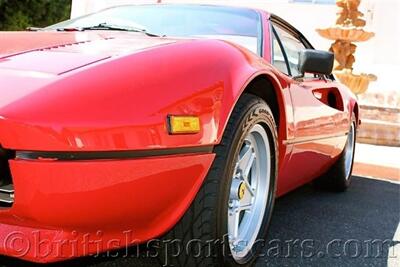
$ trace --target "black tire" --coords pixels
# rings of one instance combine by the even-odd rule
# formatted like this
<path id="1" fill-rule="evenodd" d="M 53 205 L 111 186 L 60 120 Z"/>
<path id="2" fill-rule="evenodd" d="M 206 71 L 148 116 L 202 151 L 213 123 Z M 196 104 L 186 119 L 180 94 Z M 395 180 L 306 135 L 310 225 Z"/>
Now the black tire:
<path id="1" fill-rule="evenodd" d="M 204 183 L 190 207 L 175 227 L 162 238 L 159 247 L 159 263 L 164 266 L 249 266 L 253 264 L 263 246 L 262 242 L 255 243 L 245 262 L 240 265 L 236 263 L 231 254 L 227 234 L 227 218 L 230 183 L 234 168 L 234 163 L 246 135 L 254 125 L 261 124 L 266 130 L 270 144 L 271 160 L 271 176 L 266 209 L 257 239 L 265 241 L 272 213 L 275 197 L 278 157 L 276 125 L 271 111 L 267 104 L 261 99 L 252 95 L 244 94 L 239 100 L 230 118 L 221 143 L 213 149 L 216 157 Z M 191 240 L 195 240 L 196 247 L 188 246 Z"/>
<path id="2" fill-rule="evenodd" d="M 314 181 L 314 186 L 318 189 L 335 192 L 343 192 L 347 190 L 351 183 L 351 176 L 353 167 L 355 150 L 356 142 L 356 118 L 354 114 L 352 116 L 351 124 L 349 128 L 349 132 L 347 141 L 344 149 L 337 161 L 326 173 Z M 351 146 L 351 142 L 353 142 L 351 154 L 345 152 Z M 351 161 L 350 166 L 350 171 L 348 171 L 348 167 L 346 170 L 346 162 Z M 353 134 L 349 133 L 353 130 Z"/>

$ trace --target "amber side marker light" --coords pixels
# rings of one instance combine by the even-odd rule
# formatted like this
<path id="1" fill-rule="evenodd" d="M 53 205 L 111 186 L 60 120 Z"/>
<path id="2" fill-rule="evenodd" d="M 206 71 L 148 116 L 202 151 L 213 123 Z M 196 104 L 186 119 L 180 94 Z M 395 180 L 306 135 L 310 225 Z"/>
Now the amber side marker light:
<path id="1" fill-rule="evenodd" d="M 187 116 L 173 115 L 169 115 L 167 119 L 168 130 L 170 134 L 194 134 L 199 133 L 201 128 L 200 125 L 200 119 L 196 116 Z"/>

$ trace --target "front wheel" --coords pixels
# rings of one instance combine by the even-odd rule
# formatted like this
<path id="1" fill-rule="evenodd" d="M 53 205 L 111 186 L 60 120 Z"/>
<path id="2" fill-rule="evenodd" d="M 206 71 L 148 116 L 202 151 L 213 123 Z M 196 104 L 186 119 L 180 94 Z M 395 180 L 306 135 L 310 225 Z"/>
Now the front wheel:
<path id="1" fill-rule="evenodd" d="M 245 94 L 239 100 L 230 118 L 221 143 L 214 150 L 216 157 L 205 181 L 192 204 L 178 224 L 163 238 L 162 244 L 167 245 L 169 240 L 174 241 L 174 250 L 169 249 L 167 254 L 165 247 L 161 247 L 161 264 L 173 266 L 249 266 L 254 262 L 263 246 L 266 236 L 274 205 L 278 158 L 276 125 L 271 110 L 263 100 L 255 96 Z M 197 244 L 194 249 L 190 244 Z"/>

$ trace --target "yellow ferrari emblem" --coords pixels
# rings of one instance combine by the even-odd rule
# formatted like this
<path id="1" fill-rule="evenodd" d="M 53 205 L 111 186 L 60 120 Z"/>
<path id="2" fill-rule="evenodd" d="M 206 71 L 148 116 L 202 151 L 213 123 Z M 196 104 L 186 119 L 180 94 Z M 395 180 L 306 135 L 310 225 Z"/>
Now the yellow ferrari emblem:
<path id="1" fill-rule="evenodd" d="M 246 187 L 244 182 L 242 182 L 239 187 L 238 194 L 239 200 L 242 200 L 245 194 L 245 191 Z"/>

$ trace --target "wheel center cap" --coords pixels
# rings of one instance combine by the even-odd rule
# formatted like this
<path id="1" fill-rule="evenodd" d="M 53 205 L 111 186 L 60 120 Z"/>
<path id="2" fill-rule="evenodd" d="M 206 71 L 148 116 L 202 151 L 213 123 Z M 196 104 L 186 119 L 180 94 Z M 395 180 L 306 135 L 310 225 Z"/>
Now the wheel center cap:
<path id="1" fill-rule="evenodd" d="M 239 200 L 242 200 L 245 194 L 245 191 L 246 187 L 244 182 L 241 182 L 238 189 L 238 196 Z"/>

